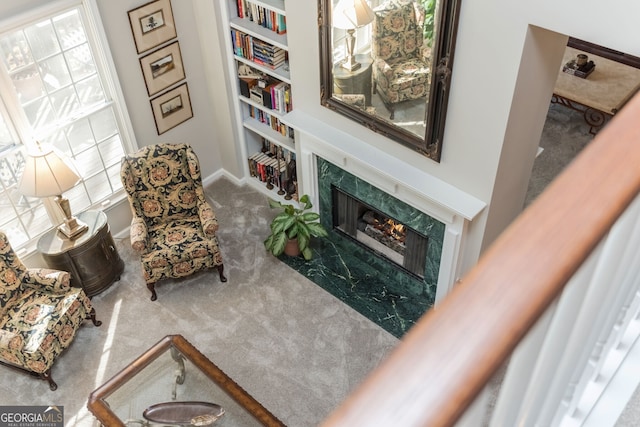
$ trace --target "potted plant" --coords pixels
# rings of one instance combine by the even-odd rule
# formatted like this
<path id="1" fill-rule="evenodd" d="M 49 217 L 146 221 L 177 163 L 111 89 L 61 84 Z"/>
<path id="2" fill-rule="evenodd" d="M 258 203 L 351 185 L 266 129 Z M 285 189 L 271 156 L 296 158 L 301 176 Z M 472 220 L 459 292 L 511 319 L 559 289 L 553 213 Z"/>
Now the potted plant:
<path id="1" fill-rule="evenodd" d="M 289 255 L 296 255 L 301 253 L 306 260 L 312 259 L 312 252 L 309 246 L 311 237 L 326 237 L 328 234 L 324 227 L 319 221 L 319 214 L 310 211 L 313 206 L 308 195 L 304 194 L 300 199 L 298 208 L 292 204 L 285 204 L 269 198 L 269 204 L 270 208 L 278 208 L 282 210 L 273 220 L 270 225 L 271 233 L 264 242 L 265 248 L 274 255 L 278 256 L 284 252 Z M 284 250 L 288 247 L 294 249 L 293 253 Z"/>

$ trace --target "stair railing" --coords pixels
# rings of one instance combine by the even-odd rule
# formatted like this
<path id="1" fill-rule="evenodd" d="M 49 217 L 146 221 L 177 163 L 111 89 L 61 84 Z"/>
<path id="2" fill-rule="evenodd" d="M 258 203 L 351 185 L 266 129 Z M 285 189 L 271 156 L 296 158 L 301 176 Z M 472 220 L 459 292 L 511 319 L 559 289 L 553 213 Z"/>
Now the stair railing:
<path id="1" fill-rule="evenodd" d="M 393 352 L 323 423 L 323 427 L 376 427 L 449 426 L 457 424 L 499 369 L 510 360 L 490 425 L 553 425 L 584 410 L 597 411 L 597 402 L 587 402 L 599 374 L 608 368 L 609 357 L 625 345 L 625 334 L 637 319 L 638 270 L 632 270 L 640 240 L 638 221 L 640 182 L 640 98 L 638 94 L 626 105 L 565 170 L 501 235 L 442 303 L 430 311 L 412 328 Z M 479 425 L 482 420 L 469 423 L 467 416 L 460 424 Z M 544 368 L 557 367 L 543 376 Z"/>

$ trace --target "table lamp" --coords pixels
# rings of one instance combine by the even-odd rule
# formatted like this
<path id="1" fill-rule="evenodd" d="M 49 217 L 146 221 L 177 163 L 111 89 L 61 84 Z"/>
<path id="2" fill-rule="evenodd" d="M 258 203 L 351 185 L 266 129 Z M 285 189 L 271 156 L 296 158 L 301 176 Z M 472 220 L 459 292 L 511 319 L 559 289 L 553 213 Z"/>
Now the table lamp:
<path id="1" fill-rule="evenodd" d="M 362 65 L 356 61 L 354 52 L 355 42 L 355 30 L 372 22 L 374 18 L 374 13 L 365 0 L 340 0 L 333 11 L 332 18 L 332 26 L 338 28 L 346 30 L 347 36 L 345 41 L 346 49 L 346 58 L 341 64 L 342 67 L 350 71 L 355 71 Z"/>
<path id="2" fill-rule="evenodd" d="M 26 162 L 19 188 L 22 193 L 28 196 L 39 197 L 47 197 L 56 196 L 55 200 L 64 215 L 64 221 L 57 229 L 68 238 L 73 239 L 87 230 L 87 226 L 72 215 L 69 200 L 61 195 L 62 193 L 72 188 L 80 181 L 80 177 L 71 163 L 64 155 L 49 145 L 42 145 L 38 143 L 35 150 L 27 152 Z"/>

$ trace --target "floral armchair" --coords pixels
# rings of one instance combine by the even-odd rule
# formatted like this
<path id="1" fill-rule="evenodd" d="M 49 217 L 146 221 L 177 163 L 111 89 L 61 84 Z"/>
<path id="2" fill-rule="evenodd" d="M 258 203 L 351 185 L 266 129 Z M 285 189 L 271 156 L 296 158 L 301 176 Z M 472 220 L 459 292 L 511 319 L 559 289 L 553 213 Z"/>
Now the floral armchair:
<path id="1" fill-rule="evenodd" d="M 417 0 L 390 0 L 374 9 L 373 35 L 372 38 L 373 76 L 373 93 L 378 93 L 386 107 L 390 112 L 390 119 L 393 120 L 395 105 L 403 101 L 413 100 L 426 97 L 428 93 L 430 72 L 429 65 L 423 54 L 424 36 L 423 32 L 424 10 Z"/>
<path id="2" fill-rule="evenodd" d="M 187 144 L 158 144 L 144 147 L 135 153 L 124 157 L 121 163 L 121 178 L 132 209 L 132 218 L 130 234 L 132 247 L 140 253 L 144 278 L 151 293 L 151 301 L 157 300 L 155 285 L 160 279 L 185 277 L 203 269 L 217 268 L 221 282 L 227 282 L 223 272 L 223 262 L 216 233 L 218 224 L 214 211 L 205 198 L 201 180 L 199 161 L 191 146 Z"/>
<path id="3" fill-rule="evenodd" d="M 14 252 L 5 234 L 0 231 L 0 364 L 21 369 L 48 381 L 51 390 L 57 390 L 57 385 L 51 376 L 51 368 L 58 355 L 70 345 L 78 329 L 86 317 L 90 318 L 96 327 L 102 323 L 97 320 L 89 299 L 81 288 L 70 287 L 70 274 L 66 272 L 41 268 L 26 268 Z"/>

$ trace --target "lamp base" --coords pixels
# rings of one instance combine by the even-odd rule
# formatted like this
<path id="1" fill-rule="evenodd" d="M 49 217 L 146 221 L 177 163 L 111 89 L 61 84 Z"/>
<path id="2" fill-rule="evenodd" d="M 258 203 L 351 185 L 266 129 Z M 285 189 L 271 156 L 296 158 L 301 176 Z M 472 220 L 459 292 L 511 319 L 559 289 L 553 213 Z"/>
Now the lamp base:
<path id="1" fill-rule="evenodd" d="M 360 68 L 361 64 L 356 61 L 354 52 L 355 44 L 355 29 L 351 28 L 352 29 L 347 29 L 347 33 L 345 41 L 345 45 L 346 51 L 345 60 L 341 63 L 341 67 L 346 69 L 352 72 Z"/>
<path id="2" fill-rule="evenodd" d="M 79 220 L 75 216 L 67 219 L 58 227 L 58 231 L 65 235 L 68 239 L 74 239 L 84 233 L 88 228 L 86 224 Z"/>
<path id="3" fill-rule="evenodd" d="M 361 64 L 355 60 L 355 56 L 352 55 L 346 59 L 341 63 L 341 67 L 346 69 L 352 72 L 360 68 Z"/>

